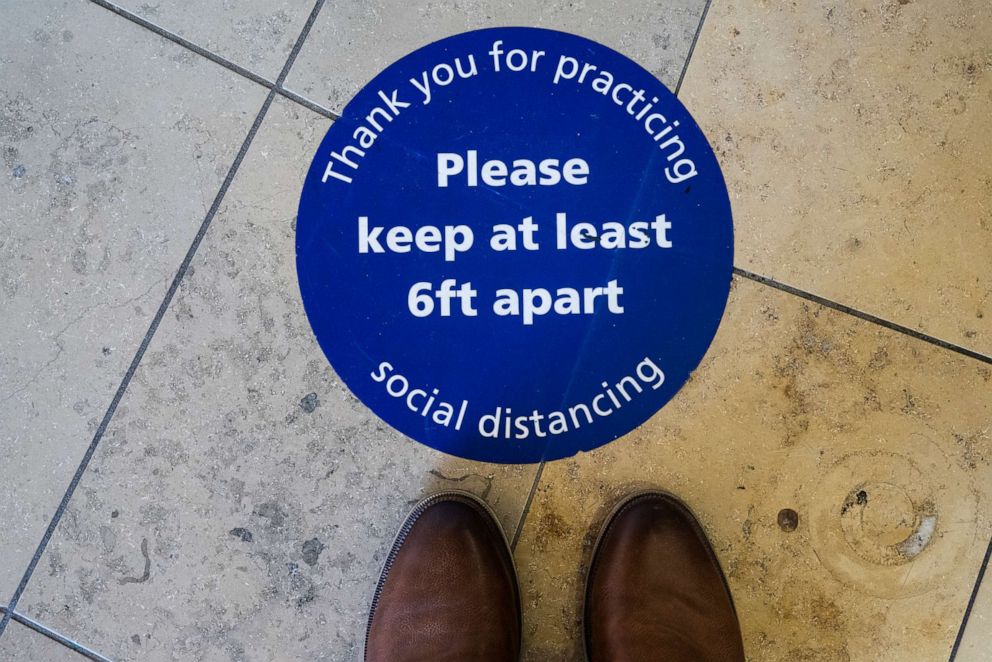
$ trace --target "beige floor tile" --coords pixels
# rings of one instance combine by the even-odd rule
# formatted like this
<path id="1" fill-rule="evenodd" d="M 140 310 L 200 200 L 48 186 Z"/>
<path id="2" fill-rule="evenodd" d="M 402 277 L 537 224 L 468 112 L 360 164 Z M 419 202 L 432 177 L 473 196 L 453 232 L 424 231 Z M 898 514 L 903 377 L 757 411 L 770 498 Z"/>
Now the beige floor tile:
<path id="1" fill-rule="evenodd" d="M 11 622 L 4 634 L 0 639 L 0 659 L 10 662 L 85 662 L 86 658 L 61 644 L 16 622 Z"/>
<path id="2" fill-rule="evenodd" d="M 254 72 L 274 81 L 280 72 L 307 18 L 314 6 L 316 0 L 207 0 L 168 0 L 153 2 L 142 0 L 112 0 L 115 4 L 155 24 Z"/>
<path id="3" fill-rule="evenodd" d="M 992 132 L 987 128 L 992 111 L 992 4 L 984 0 L 913 1 L 905 0 L 860 0 L 842 3 L 714 0 L 685 79 L 682 97 L 716 148 L 731 192 L 737 236 L 737 265 L 988 355 L 992 354 L 992 173 Z"/>
<path id="4" fill-rule="evenodd" d="M 971 614 L 954 662 L 987 662 L 992 656 L 992 583 L 989 579 L 990 573 L 986 571 L 985 578 L 975 602 Z"/>
<path id="5" fill-rule="evenodd" d="M 565 30 L 596 40 L 633 58 L 670 87 L 677 82 L 701 15 L 705 0 L 670 0 L 659 8 L 646 3 L 573 2 L 568 0 L 554 0 L 550 2 L 495 2 L 491 0 L 467 0 L 457 3 L 440 3 L 429 0 L 328 0 L 287 81 L 287 86 L 338 112 L 364 84 L 385 67 L 409 52 L 440 38 L 472 29 L 495 26 L 531 26 Z"/>
<path id="6" fill-rule="evenodd" d="M 275 659 L 352 660 L 360 648 L 368 602 L 389 544 L 414 500 L 438 487 L 459 488 L 486 495 L 512 536 L 537 467 L 495 466 L 452 459 L 406 439 L 379 422 L 336 378 L 312 336 L 297 290 L 294 255 L 296 194 L 328 121 L 282 99 L 273 106 L 191 268 L 19 607 L 21 611 L 116 659 L 164 660 Z"/>
<path id="7" fill-rule="evenodd" d="M 658 486 L 682 495 L 704 523 L 727 573 L 742 620 L 749 659 L 763 661 L 929 661 L 947 658 L 992 528 L 987 509 L 992 493 L 992 370 L 986 365 L 743 279 L 734 284 L 727 315 L 706 360 L 682 393 L 638 432 L 593 452 L 546 465 L 523 531 L 516 555 L 522 578 L 528 660 L 576 660 L 580 647 L 578 628 L 583 567 L 605 511 L 632 488 Z M 776 524 L 780 508 L 799 512 L 799 529 L 786 533 Z M 911 540 L 915 531 L 926 537 L 928 524 L 936 524 L 925 545 Z"/>
<path id="8" fill-rule="evenodd" d="M 73 0 L 19 1 L 4 3 L 0 40 L 0 267 L 0 498 L 6 505 L 0 515 L 0 601 L 9 599 L 87 446 L 265 96 L 265 90 L 92 4 Z"/>

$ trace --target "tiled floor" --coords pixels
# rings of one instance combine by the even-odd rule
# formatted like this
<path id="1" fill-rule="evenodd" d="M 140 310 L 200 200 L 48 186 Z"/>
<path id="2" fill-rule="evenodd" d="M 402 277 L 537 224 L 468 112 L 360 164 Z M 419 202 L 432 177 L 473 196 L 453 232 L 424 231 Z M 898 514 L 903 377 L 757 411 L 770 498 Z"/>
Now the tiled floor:
<path id="1" fill-rule="evenodd" d="M 614 500 L 634 486 L 657 485 L 679 493 L 697 510 L 728 570 L 752 660 L 946 660 L 957 643 L 958 662 L 992 660 L 992 588 L 985 581 L 962 628 L 992 531 L 992 154 L 992 5 L 978 0 L 796 3 L 684 0 L 661 3 L 553 2 L 547 3 L 348 1 L 106 3 L 86 0 L 12 0 L 0 12 L 0 334 L 0 598 L 23 616 L 0 632 L 0 659 L 268 660 L 357 658 L 368 601 L 384 552 L 411 501 L 442 485 L 486 495 L 515 540 L 526 613 L 526 660 L 576 660 L 577 589 L 595 525 Z M 626 52 L 680 92 L 722 159 L 736 214 L 738 275 L 718 338 L 690 385 L 640 431 L 592 453 L 542 466 L 483 465 L 449 458 L 403 439 L 368 413 L 340 383 L 315 344 L 298 298 L 293 247 L 295 211 L 304 172 L 333 115 L 378 68 L 417 46 L 450 33 L 495 24 L 539 25 L 574 31 Z M 896 545 L 930 517 L 935 533 L 917 555 Z M 799 528 L 785 533 L 775 522 L 782 507 L 799 512 Z"/>

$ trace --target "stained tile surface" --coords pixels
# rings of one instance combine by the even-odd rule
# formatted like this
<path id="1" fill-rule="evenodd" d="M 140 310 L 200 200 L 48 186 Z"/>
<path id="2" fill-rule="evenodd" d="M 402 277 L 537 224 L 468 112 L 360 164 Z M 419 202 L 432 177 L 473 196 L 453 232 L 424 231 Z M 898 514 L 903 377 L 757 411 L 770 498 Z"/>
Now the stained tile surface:
<path id="1" fill-rule="evenodd" d="M 596 40 L 635 59 L 671 88 L 677 81 L 699 22 L 705 0 L 671 0 L 661 8 L 642 3 L 571 2 L 563 0 L 537 3 L 478 0 L 456 3 L 439 3 L 422 0 L 407 2 L 386 1 L 329 0 L 287 81 L 287 87 L 339 112 L 351 97 L 380 70 L 414 49 L 449 35 L 485 27 L 513 25 L 566 30 Z"/>
<path id="2" fill-rule="evenodd" d="M 988 355 L 992 354 L 992 164 L 992 135 L 987 126 L 992 112 L 992 4 L 982 0 L 956 0 L 938 3 L 901 0 L 863 0 L 841 3 L 755 3 L 742 0 L 718 0 L 712 5 L 684 81 L 682 97 L 718 152 L 731 193 L 737 237 L 737 265 Z"/>
<path id="3" fill-rule="evenodd" d="M 454 460 L 405 439 L 374 418 L 333 374 L 311 334 L 297 291 L 294 255 L 295 200 L 311 156 L 328 125 L 326 120 L 284 100 L 274 105 L 188 275 L 21 604 L 21 611 L 117 659 L 309 659 L 352 660 L 360 649 L 367 607 L 387 548 L 414 500 L 437 487 L 466 489 L 487 496 L 512 536 L 537 467 L 494 466 Z"/>
<path id="4" fill-rule="evenodd" d="M 0 154 L 0 311 L 0 499 L 3 503 L 0 543 L 0 594 L 5 602 L 11 595 L 57 505 L 263 99 L 262 89 L 90 3 L 71 0 L 6 3 L 0 27 Z"/>
<path id="5" fill-rule="evenodd" d="M 117 5 L 173 33 L 178 34 L 202 47 L 273 81 L 277 77 L 314 5 L 314 0 L 186 0 L 161 0 L 157 2 L 147 2 L 143 0 L 118 0 Z"/>
<path id="6" fill-rule="evenodd" d="M 726 570 L 742 622 L 749 659 L 765 661 L 812 660 L 819 662 L 947 659 L 992 528 L 987 509 L 992 495 L 992 370 L 982 364 L 748 281 L 735 281 L 728 313 L 707 358 L 684 390 L 643 428 L 611 445 L 545 467 L 516 552 L 522 578 L 528 660 L 576 660 L 582 655 L 579 623 L 583 574 L 599 524 L 615 501 L 636 488 L 660 487 L 683 497 L 703 523 Z M 799 529 L 787 533 L 777 526 L 778 511 L 785 507 L 799 512 Z"/>

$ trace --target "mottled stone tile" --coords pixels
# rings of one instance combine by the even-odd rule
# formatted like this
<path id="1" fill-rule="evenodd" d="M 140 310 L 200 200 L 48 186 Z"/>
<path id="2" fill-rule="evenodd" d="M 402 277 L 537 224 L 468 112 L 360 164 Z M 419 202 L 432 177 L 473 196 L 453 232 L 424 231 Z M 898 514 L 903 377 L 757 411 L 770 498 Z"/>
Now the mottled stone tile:
<path id="1" fill-rule="evenodd" d="M 368 604 L 384 557 L 400 523 L 416 499 L 439 488 L 460 488 L 486 496 L 512 536 L 537 466 L 495 466 L 453 459 L 404 438 L 374 417 L 335 376 L 313 337 L 296 287 L 294 215 L 306 169 L 328 121 L 282 99 L 271 110 L 194 261 L 21 604 L 22 611 L 119 659 L 307 659 L 352 660 L 360 649 Z"/>
<path id="2" fill-rule="evenodd" d="M 0 526 L 0 595 L 4 601 L 11 595 L 115 391 L 263 99 L 265 90 L 87 2 L 72 0 L 6 2 L 0 28 L 0 317 Z"/>
<path id="3" fill-rule="evenodd" d="M 807 660 L 820 662 L 947 659 L 992 528 L 988 510 L 992 489 L 992 369 L 978 362 L 746 280 L 735 280 L 726 317 L 706 359 L 681 394 L 637 432 L 595 451 L 546 465 L 516 549 L 525 609 L 526 660 L 579 660 L 581 593 L 593 540 L 609 508 L 635 488 L 660 487 L 683 497 L 702 521 L 725 568 L 742 621 L 748 658 L 765 662 Z M 779 511 L 788 507 L 799 513 L 798 529 L 788 533 L 777 525 Z M 926 520 L 936 524 L 927 542 L 914 545 L 913 532 L 926 533 Z"/>
<path id="4" fill-rule="evenodd" d="M 16 622 L 10 622 L 4 633 L 0 638 L 0 659 L 11 662 L 84 662 L 86 658 L 61 644 Z"/>
<path id="5" fill-rule="evenodd" d="M 723 0 L 713 3 L 686 75 L 681 96 L 715 146 L 730 189 L 737 231 L 737 265 L 983 353 L 992 354 L 992 135 L 987 128 L 992 111 L 992 6 L 987 0 L 951 0 L 939 3 L 908 0 L 778 3 Z"/>
<path id="6" fill-rule="evenodd" d="M 537 3 L 472 0 L 456 3 L 439 3 L 428 0 L 403 1 L 399 0 L 328 0 L 288 78 L 287 87 L 339 112 L 356 92 L 383 68 L 415 49 L 447 36 L 473 29 L 512 25 L 565 30 L 598 41 L 631 57 L 672 88 L 678 79 L 701 16 L 704 0 L 674 0 L 659 8 L 646 3 L 608 3 L 591 0 L 555 0 Z"/>
<path id="7" fill-rule="evenodd" d="M 956 657 L 956 662 L 986 662 L 992 649 L 992 583 L 989 579 L 989 572 L 986 571 L 985 580 L 980 588 Z"/>
<path id="8" fill-rule="evenodd" d="M 155 24 L 254 72 L 274 81 L 280 72 L 315 3 L 315 0 L 211 0 L 163 0 L 155 2 L 144 0 L 115 0 L 115 4 Z"/>

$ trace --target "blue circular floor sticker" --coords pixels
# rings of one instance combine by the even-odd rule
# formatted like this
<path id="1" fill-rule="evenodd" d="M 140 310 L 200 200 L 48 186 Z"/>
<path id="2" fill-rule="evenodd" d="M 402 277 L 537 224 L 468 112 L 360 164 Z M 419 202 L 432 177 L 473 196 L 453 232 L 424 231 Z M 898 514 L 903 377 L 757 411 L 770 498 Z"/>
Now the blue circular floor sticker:
<path id="1" fill-rule="evenodd" d="M 621 54 L 582 37 L 540 28 L 497 28 L 455 35 L 414 51 L 379 74 L 353 98 L 321 142 L 306 179 L 299 208 L 296 243 L 299 283 L 305 308 L 317 340 L 339 376 L 372 411 L 403 434 L 440 451 L 475 460 L 520 464 L 567 457 L 617 439 L 645 422 L 682 388 L 710 345 L 724 310 L 731 281 L 733 238 L 730 204 L 720 168 L 703 134 L 681 103 L 649 72 Z"/>

